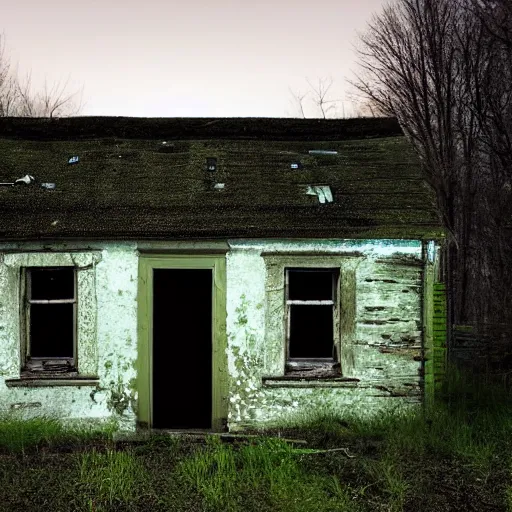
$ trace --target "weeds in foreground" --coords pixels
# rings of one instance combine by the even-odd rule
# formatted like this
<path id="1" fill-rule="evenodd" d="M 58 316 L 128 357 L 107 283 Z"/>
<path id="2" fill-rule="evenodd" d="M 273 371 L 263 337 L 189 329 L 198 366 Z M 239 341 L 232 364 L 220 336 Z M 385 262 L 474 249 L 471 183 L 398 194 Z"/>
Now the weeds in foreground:
<path id="1" fill-rule="evenodd" d="M 250 438 L 235 444 L 224 444 L 216 437 L 209 435 L 202 446 L 174 436 L 149 436 L 146 441 L 124 451 L 115 445 L 109 432 L 65 428 L 56 420 L 40 418 L 24 421 L 12 417 L 0 419 L 0 510 L 12 512 L 29 508 L 58 511 L 79 510 L 100 511 L 129 510 L 223 511 L 292 512 L 320 511 L 379 512 L 422 510 L 512 510 L 512 404 L 507 394 L 485 386 L 454 379 L 445 396 L 431 408 L 381 414 L 370 419 L 324 414 L 270 431 L 271 435 L 306 439 L 309 444 L 299 446 L 272 437 Z M 79 450 L 60 450 L 59 445 L 79 443 Z M 348 451 L 329 451 L 344 446 Z"/>
<path id="2" fill-rule="evenodd" d="M 105 506 L 111 506 L 121 503 L 129 503 L 138 497 L 139 489 L 146 475 L 138 460 L 130 452 L 117 452 L 109 449 L 104 453 L 99 453 L 94 450 L 88 453 L 82 453 L 77 456 L 77 462 L 79 469 L 79 478 L 76 485 L 78 494 L 91 510 L 100 510 Z"/>
<path id="3" fill-rule="evenodd" d="M 402 510 L 406 501 L 407 495 L 411 487 L 411 483 L 406 480 L 403 474 L 400 463 L 387 452 L 380 460 L 373 464 L 366 464 L 366 469 L 368 473 L 374 480 L 381 490 L 387 497 L 388 505 L 390 512 L 398 512 Z"/>
<path id="4" fill-rule="evenodd" d="M 208 441 L 206 448 L 181 463 L 176 470 L 185 483 L 199 491 L 208 510 L 221 510 L 232 511 L 245 510 L 251 500 L 255 506 L 258 500 L 260 509 L 282 511 L 353 511 L 347 490 L 336 476 L 310 475 L 301 468 L 300 456 L 291 445 L 278 439 L 261 439 L 254 443 L 236 448 L 230 445 L 224 445 L 213 438 Z"/>
<path id="5" fill-rule="evenodd" d="M 107 424 L 102 427 L 91 427 L 65 426 L 57 419 L 43 416 L 26 419 L 6 415 L 0 417 L 0 451 L 15 453 L 24 453 L 28 450 L 44 447 L 54 447 L 62 443 L 79 444 L 85 444 L 97 440 L 105 441 L 111 439 L 116 428 L 115 424 Z"/>
<path id="6" fill-rule="evenodd" d="M 63 437 L 65 433 L 65 430 L 61 423 L 54 419 L 42 417 L 25 420 L 5 417 L 0 419 L 0 449 L 11 452 L 24 452 L 25 450 L 34 446 L 43 444 L 50 445 Z"/>

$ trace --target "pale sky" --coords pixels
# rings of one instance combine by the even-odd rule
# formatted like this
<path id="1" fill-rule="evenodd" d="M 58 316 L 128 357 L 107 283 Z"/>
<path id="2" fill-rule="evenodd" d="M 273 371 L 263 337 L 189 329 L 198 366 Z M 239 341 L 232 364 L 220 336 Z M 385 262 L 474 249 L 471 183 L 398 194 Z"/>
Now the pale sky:
<path id="1" fill-rule="evenodd" d="M 332 97 L 347 101 L 338 104 L 338 116 L 350 116 L 352 107 L 345 95 L 349 89 L 345 81 L 355 67 L 353 46 L 357 41 L 356 31 L 363 31 L 373 12 L 380 12 L 384 0 L 262 0 L 258 1 L 206 0 L 80 0 L 0 0 L 0 32 L 6 36 L 6 50 L 23 75 L 31 69 L 34 84 L 69 80 L 69 90 L 84 89 L 83 115 L 166 117 L 182 116 L 187 117 L 278 117 L 296 115 L 288 88 L 303 91 L 307 89 L 306 76 L 314 83 L 320 77 L 333 77 Z M 307 117 L 316 117 L 314 110 L 306 105 Z"/>

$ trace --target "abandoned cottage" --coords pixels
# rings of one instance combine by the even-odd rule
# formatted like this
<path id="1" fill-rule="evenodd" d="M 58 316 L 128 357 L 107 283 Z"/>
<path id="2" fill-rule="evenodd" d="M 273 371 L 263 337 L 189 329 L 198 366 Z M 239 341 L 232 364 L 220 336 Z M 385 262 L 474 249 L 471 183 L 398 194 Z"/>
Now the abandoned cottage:
<path id="1" fill-rule="evenodd" d="M 44 414 L 67 420 L 119 420 L 122 429 L 142 428 L 232 430 L 276 424 L 326 412 L 362 416 L 420 403 L 434 387 L 436 358 L 443 358 L 442 340 L 436 346 L 435 314 L 443 316 L 440 251 L 445 237 L 432 189 L 423 181 L 419 162 L 394 119 L 308 120 L 282 119 L 88 118 L 49 119 L 0 119 L 0 412 L 27 417 Z"/>

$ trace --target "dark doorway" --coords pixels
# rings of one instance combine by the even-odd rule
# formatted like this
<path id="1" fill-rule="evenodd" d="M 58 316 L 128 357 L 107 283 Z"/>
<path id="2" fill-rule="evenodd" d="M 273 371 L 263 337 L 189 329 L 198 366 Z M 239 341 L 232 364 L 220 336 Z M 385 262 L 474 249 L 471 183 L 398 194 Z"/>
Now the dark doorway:
<path id="1" fill-rule="evenodd" d="M 152 386 L 153 428 L 182 429 L 208 429 L 212 427 L 212 269 L 153 269 L 153 323 Z"/>

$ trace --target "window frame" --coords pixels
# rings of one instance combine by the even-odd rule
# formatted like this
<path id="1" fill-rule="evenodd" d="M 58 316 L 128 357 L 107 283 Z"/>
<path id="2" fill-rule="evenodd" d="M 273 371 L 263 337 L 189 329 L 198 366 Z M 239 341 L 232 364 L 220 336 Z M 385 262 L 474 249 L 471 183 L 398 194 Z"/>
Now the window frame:
<path id="1" fill-rule="evenodd" d="M 336 336 L 337 330 L 337 318 L 340 305 L 339 302 L 339 285 L 340 271 L 339 267 L 290 267 L 286 266 L 284 269 L 285 273 L 285 318 L 286 326 L 285 330 L 286 342 L 286 362 L 299 365 L 303 362 L 309 363 L 313 362 L 322 363 L 337 363 L 337 342 L 339 342 L 339 336 Z M 333 336 L 331 357 L 291 357 L 291 305 L 312 306 L 326 306 L 328 305 L 332 307 L 332 328 Z M 289 294 L 290 272 L 325 272 L 331 273 L 331 299 L 327 300 L 305 300 L 289 299 Z"/>
<path id="2" fill-rule="evenodd" d="M 262 375 L 266 378 L 275 378 L 284 380 L 313 381 L 357 377 L 354 354 L 355 350 L 357 301 L 356 297 L 357 267 L 366 256 L 357 251 L 341 251 L 300 249 L 292 247 L 286 250 L 280 249 L 264 251 L 261 254 L 265 267 L 265 343 L 266 355 L 262 363 Z M 336 363 L 307 361 L 296 363 L 286 361 L 286 339 L 285 268 L 296 268 L 339 269 L 337 289 L 337 301 L 338 306 L 335 325 Z"/>
<path id="3" fill-rule="evenodd" d="M 283 311 L 284 335 L 284 376 L 303 378 L 327 378 L 340 377 L 342 372 L 340 353 L 341 334 L 340 325 L 341 298 L 340 289 L 341 275 L 342 271 L 339 265 L 317 265 L 311 264 L 287 264 L 283 265 L 284 277 Z M 332 330 L 333 334 L 332 357 L 326 358 L 317 357 L 301 358 L 290 358 L 290 328 L 291 324 L 290 305 L 308 302 L 317 305 L 332 305 Z M 329 271 L 332 275 L 332 298 L 328 301 L 314 300 L 310 301 L 288 300 L 289 286 L 289 270 L 320 272 Z"/>
<path id="4" fill-rule="evenodd" d="M 76 372 L 78 364 L 77 358 L 78 354 L 78 279 L 76 266 L 70 265 L 55 265 L 53 266 L 27 266 L 21 268 L 21 284 L 22 298 L 21 302 L 22 310 L 22 317 L 21 321 L 22 331 L 22 370 L 33 372 L 42 372 L 46 373 L 50 372 L 65 373 Z M 32 343 L 30 329 L 31 304 L 63 304 L 73 304 L 73 352 L 72 357 L 59 357 L 31 356 L 31 347 Z M 46 270 L 61 269 L 64 268 L 73 268 L 73 299 L 31 299 L 32 279 L 32 272 L 40 270 Z"/>

